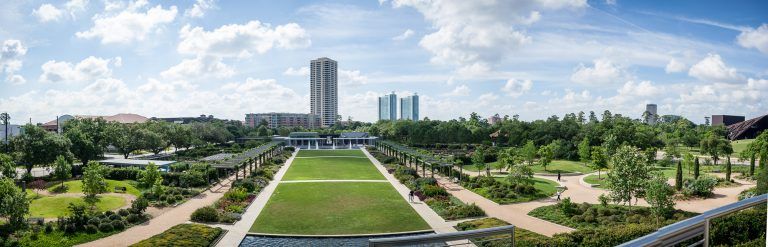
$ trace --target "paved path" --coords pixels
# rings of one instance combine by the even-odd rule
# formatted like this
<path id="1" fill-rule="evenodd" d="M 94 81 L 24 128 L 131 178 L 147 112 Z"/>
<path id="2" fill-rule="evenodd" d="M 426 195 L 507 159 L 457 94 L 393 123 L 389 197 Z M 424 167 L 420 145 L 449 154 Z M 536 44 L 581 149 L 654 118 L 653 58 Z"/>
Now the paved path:
<path id="1" fill-rule="evenodd" d="M 276 189 L 278 185 L 295 158 L 298 152 L 298 148 L 273 177 L 273 181 L 268 184 L 257 196 L 251 204 L 246 210 L 242 216 L 241 220 L 232 225 L 221 224 L 211 225 L 228 230 L 227 234 L 220 240 L 217 246 L 224 246 L 228 247 L 235 246 L 239 246 L 240 243 L 249 231 L 256 219 L 265 206 L 269 199 Z"/>
<path id="2" fill-rule="evenodd" d="M 235 176 L 233 175 L 202 193 L 192 198 L 186 202 L 160 215 L 141 225 L 132 227 L 120 233 L 80 245 L 78 246 L 91 246 L 95 247 L 114 246 L 127 246 L 131 245 L 160 233 L 176 225 L 188 222 L 192 213 L 197 209 L 202 207 L 211 205 L 217 200 L 222 197 L 224 193 L 230 189 L 231 184 L 234 180 Z"/>

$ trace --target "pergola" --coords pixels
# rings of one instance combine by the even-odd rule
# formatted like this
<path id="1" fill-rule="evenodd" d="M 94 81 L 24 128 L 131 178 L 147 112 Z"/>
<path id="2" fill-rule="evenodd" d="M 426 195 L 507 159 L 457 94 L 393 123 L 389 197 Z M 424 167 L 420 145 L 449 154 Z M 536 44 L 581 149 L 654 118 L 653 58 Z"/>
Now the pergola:
<path id="1" fill-rule="evenodd" d="M 160 170 L 164 171 L 168 171 L 169 165 L 176 163 L 176 161 L 147 160 L 127 159 L 108 159 L 106 160 L 102 160 L 98 162 L 102 164 L 109 165 L 115 167 L 138 167 L 143 169 L 151 163 L 155 165 L 160 168 Z"/>
<path id="2" fill-rule="evenodd" d="M 240 169 L 242 169 L 243 177 L 245 177 L 246 171 L 253 172 L 254 166 L 257 168 L 261 167 L 268 159 L 273 157 L 283 150 L 279 148 L 285 144 L 281 141 L 273 141 L 248 150 L 225 159 L 217 161 L 210 165 L 220 171 L 224 171 L 228 173 L 235 170 L 236 180 L 239 180 Z"/>
<path id="3" fill-rule="evenodd" d="M 351 149 L 355 146 L 362 145 L 373 145 L 378 138 L 370 136 L 365 132 L 349 132 L 341 133 L 338 137 L 328 136 L 325 138 L 321 137 L 317 132 L 291 132 L 287 138 L 282 138 L 288 146 L 300 147 L 306 149 L 319 149 L 323 148 L 336 149 L 347 147 Z"/>
<path id="4" fill-rule="evenodd" d="M 382 141 L 384 140 L 375 142 L 375 145 L 381 152 L 394 157 L 399 161 L 409 166 L 409 168 L 412 164 L 417 172 L 420 165 L 422 168 L 422 177 L 426 176 L 426 167 L 429 166 L 431 170 L 431 176 L 434 177 L 435 168 L 447 173 L 452 178 L 454 170 L 451 168 L 455 165 L 445 158 L 437 156 L 424 150 L 419 150 L 390 141 Z M 461 179 L 462 174 L 460 171 L 459 175 L 459 179 Z"/>

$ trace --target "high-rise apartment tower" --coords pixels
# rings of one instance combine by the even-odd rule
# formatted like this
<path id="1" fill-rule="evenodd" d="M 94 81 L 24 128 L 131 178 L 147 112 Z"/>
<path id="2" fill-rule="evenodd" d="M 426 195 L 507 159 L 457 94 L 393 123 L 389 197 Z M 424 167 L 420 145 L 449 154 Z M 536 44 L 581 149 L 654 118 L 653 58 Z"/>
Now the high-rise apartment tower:
<path id="1" fill-rule="evenodd" d="M 378 102 L 378 114 L 379 120 L 397 120 L 397 96 L 393 91 L 392 93 L 384 96 L 379 97 Z"/>
<path id="2" fill-rule="evenodd" d="M 322 127 L 328 127 L 332 126 L 336 123 L 338 116 L 338 91 L 337 62 L 326 57 L 322 57 L 311 61 L 310 72 L 311 110 L 311 114 L 319 116 Z"/>
<path id="3" fill-rule="evenodd" d="M 419 98 L 417 94 L 401 98 L 400 101 L 400 119 L 405 120 L 419 121 Z"/>

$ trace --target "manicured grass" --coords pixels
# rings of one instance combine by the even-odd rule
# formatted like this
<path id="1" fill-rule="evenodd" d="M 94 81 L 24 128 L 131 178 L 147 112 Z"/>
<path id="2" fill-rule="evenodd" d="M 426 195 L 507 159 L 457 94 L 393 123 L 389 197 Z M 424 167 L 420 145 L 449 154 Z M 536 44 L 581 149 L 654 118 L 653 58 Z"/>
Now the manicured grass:
<path id="1" fill-rule="evenodd" d="M 296 157 L 311 157 L 334 156 L 349 156 L 362 157 L 366 157 L 364 153 L 360 150 L 356 149 L 347 149 L 345 150 L 300 150 Z"/>
<path id="2" fill-rule="evenodd" d="M 114 192 L 115 187 L 127 187 L 126 193 L 137 196 L 141 196 L 141 191 L 134 186 L 137 182 L 129 180 L 118 181 L 116 180 L 106 180 L 107 184 L 107 188 L 108 192 Z M 81 193 L 83 192 L 82 188 L 82 184 L 81 180 L 72 180 L 64 183 L 68 190 L 64 193 Z M 52 192 L 56 191 L 59 186 L 62 186 L 58 183 L 48 188 L 48 191 Z"/>
<path id="3" fill-rule="evenodd" d="M 746 139 L 744 140 L 739 140 L 733 141 L 731 142 L 733 149 L 734 153 L 737 154 L 746 149 L 748 145 L 754 141 L 756 139 Z"/>
<path id="4" fill-rule="evenodd" d="M 179 224 L 159 234 L 153 236 L 138 243 L 131 245 L 131 247 L 156 247 L 177 246 L 200 247 L 207 247 L 211 245 L 222 232 L 222 228 L 214 228 L 198 224 Z"/>
<path id="5" fill-rule="evenodd" d="M 573 173 L 577 172 L 584 173 L 590 173 L 594 171 L 592 168 L 590 168 L 581 162 L 565 160 L 553 160 L 547 167 L 546 171 L 543 166 L 539 165 L 535 165 L 530 168 L 536 173 L 544 173 L 555 174 L 559 172 L 562 173 Z"/>
<path id="6" fill-rule="evenodd" d="M 55 218 L 61 216 L 65 216 L 69 214 L 68 206 L 70 203 L 81 204 L 85 204 L 84 199 L 80 197 L 52 196 L 44 196 L 30 202 L 30 216 L 32 217 Z M 113 210 L 126 205 L 126 201 L 123 197 L 104 195 L 106 196 L 100 196 L 100 200 L 96 204 L 97 210 L 102 211 Z"/>
<path id="7" fill-rule="evenodd" d="M 284 183 L 279 185 L 263 210 L 250 229 L 251 232 L 283 234 L 329 235 L 336 234 L 357 234 L 399 232 L 422 230 L 430 228 L 407 202 L 403 197 L 399 195 L 389 183 L 345 182 L 317 182 L 313 183 Z"/>
<path id="8" fill-rule="evenodd" d="M 378 180 L 384 180 L 385 178 L 367 158 L 343 157 L 325 157 L 321 158 L 314 158 L 294 159 L 289 169 L 282 180 L 322 180 L 345 179 Z"/>
<path id="9" fill-rule="evenodd" d="M 604 173 L 599 176 L 599 180 L 597 174 L 590 175 L 585 177 L 584 180 L 587 183 L 592 184 L 599 185 L 601 188 L 606 186 L 607 184 L 607 175 L 608 174 Z"/>

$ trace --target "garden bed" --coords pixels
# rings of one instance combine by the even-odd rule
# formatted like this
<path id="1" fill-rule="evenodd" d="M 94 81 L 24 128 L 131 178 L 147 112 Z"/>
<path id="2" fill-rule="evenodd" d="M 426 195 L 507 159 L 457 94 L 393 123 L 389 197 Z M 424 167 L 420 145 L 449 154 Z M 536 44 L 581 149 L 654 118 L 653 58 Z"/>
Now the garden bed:
<path id="1" fill-rule="evenodd" d="M 174 246 L 197 247 L 205 247 L 212 246 L 223 232 L 221 228 L 215 228 L 198 224 L 179 224 L 161 233 L 130 246 L 133 247 L 159 247 Z"/>
<path id="2" fill-rule="evenodd" d="M 586 203 L 578 204 L 569 203 L 569 200 L 564 200 L 557 204 L 537 208 L 528 213 L 528 215 L 566 226 L 578 229 L 585 229 L 603 227 L 622 227 L 628 224 L 659 224 L 666 225 L 698 215 L 694 213 L 676 210 L 666 218 L 658 220 L 653 216 L 647 207 L 632 206 L 632 207 L 616 205 L 605 205 L 607 206 Z"/>
<path id="3" fill-rule="evenodd" d="M 503 177 L 490 177 L 483 176 L 479 177 L 473 177 L 461 182 L 463 187 L 499 204 L 507 204 L 531 201 L 551 196 L 556 193 L 558 184 L 553 181 L 545 179 L 537 178 L 528 179 L 529 183 L 511 184 Z"/>
<path id="4" fill-rule="evenodd" d="M 510 225 L 506 222 L 496 218 L 483 218 L 459 223 L 455 228 L 460 231 L 464 231 L 482 229 L 503 226 Z M 543 235 L 517 227 L 515 227 L 514 232 L 515 246 L 534 246 L 533 243 L 537 242 L 545 243 L 549 238 Z M 479 247 L 484 247 L 509 246 L 508 235 L 501 235 L 499 236 L 495 236 L 471 240 Z M 499 240 L 487 241 L 489 239 L 495 239 L 500 238 Z M 481 241 L 486 240 L 485 243 Z"/>

